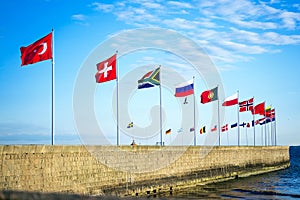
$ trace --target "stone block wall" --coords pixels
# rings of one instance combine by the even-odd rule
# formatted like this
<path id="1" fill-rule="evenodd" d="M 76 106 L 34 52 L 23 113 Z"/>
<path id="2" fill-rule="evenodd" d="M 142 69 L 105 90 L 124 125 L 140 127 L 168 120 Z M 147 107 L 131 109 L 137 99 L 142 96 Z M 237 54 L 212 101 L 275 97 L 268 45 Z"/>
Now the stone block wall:
<path id="1" fill-rule="evenodd" d="M 268 172 L 285 168 L 289 166 L 289 147 L 284 146 L 270 147 L 229 147 L 208 147 L 194 146 L 188 147 L 178 146 L 170 147 L 148 146 L 122 146 L 118 147 L 114 146 L 60 146 L 32 145 L 14 146 L 6 145 L 0 147 L 0 188 L 6 190 L 36 191 L 43 192 L 61 192 L 100 195 L 104 193 L 121 196 L 126 195 L 142 195 L 149 191 L 154 192 L 183 187 L 195 184 L 224 180 L 241 176 L 246 176 Z"/>

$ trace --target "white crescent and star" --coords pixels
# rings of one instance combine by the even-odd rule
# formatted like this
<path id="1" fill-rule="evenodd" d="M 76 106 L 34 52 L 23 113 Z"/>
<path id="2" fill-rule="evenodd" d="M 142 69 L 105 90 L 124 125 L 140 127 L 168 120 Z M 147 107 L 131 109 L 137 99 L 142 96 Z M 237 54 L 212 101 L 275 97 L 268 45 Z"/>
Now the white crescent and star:
<path id="1" fill-rule="evenodd" d="M 42 44 L 43 48 L 42 51 L 37 54 L 40 55 L 41 55 L 45 53 L 47 49 L 47 43 L 45 42 L 41 44 L 40 43 L 40 47 Z"/>

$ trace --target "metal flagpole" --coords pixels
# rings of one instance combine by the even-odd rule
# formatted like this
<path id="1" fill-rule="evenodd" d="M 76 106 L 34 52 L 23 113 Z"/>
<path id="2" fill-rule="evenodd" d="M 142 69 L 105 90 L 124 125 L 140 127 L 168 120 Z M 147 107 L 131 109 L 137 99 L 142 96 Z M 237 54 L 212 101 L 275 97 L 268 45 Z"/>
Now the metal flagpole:
<path id="1" fill-rule="evenodd" d="M 238 125 L 237 123 L 238 129 L 238 146 L 240 146 L 240 119 L 239 112 L 240 114 L 239 109 L 239 102 L 237 105 L 238 122 Z M 237 92 L 238 100 L 239 98 L 239 89 Z"/>
<path id="2" fill-rule="evenodd" d="M 271 129 L 271 146 L 274 146 L 273 124 L 272 121 L 270 122 L 270 129 Z M 272 120 L 272 119 L 271 119 Z"/>
<path id="3" fill-rule="evenodd" d="M 271 142 L 270 133 L 271 135 L 270 130 L 270 123 L 269 121 L 267 126 L 266 124 L 267 128 L 267 135 L 268 141 L 267 146 L 270 146 Z M 270 121 L 270 119 L 267 120 Z"/>
<path id="4" fill-rule="evenodd" d="M 269 106 L 271 107 L 270 110 L 270 143 L 272 147 L 274 144 L 273 129 L 273 125 L 271 115 L 272 117 L 271 113 L 272 109 L 272 104 Z"/>
<path id="5" fill-rule="evenodd" d="M 255 110 L 254 101 L 255 103 L 254 96 L 253 97 L 253 108 L 252 112 L 253 118 L 253 122 L 255 122 L 255 113 L 254 115 L 255 111 L 254 108 Z M 255 123 L 254 126 L 252 127 L 254 127 L 253 131 L 254 135 L 254 147 L 255 145 Z"/>
<path id="6" fill-rule="evenodd" d="M 119 91 L 119 84 L 118 80 L 119 76 L 118 65 L 118 58 L 117 60 L 118 49 L 116 52 L 116 68 L 117 74 L 116 78 L 117 94 L 116 92 L 117 100 L 117 106 L 116 104 L 117 110 L 117 146 L 121 145 L 120 144 L 120 138 L 119 123 L 119 93 L 118 95 Z"/>
<path id="7" fill-rule="evenodd" d="M 270 142 L 271 144 L 270 139 L 270 125 L 267 126 L 267 130 L 268 144 L 266 145 L 270 146 Z M 269 123 L 270 123 L 270 122 L 269 121 Z"/>
<path id="8" fill-rule="evenodd" d="M 254 137 L 254 147 L 256 145 L 255 141 L 256 137 L 255 128 L 255 114 L 253 114 L 253 121 L 251 125 L 253 125 Z"/>
<path id="9" fill-rule="evenodd" d="M 196 119 L 195 104 L 195 80 L 194 82 L 195 78 L 193 75 L 193 85 L 194 89 L 193 87 L 194 93 L 193 94 L 194 108 L 194 146 L 198 145 L 197 144 L 196 137 Z"/>
<path id="10" fill-rule="evenodd" d="M 263 127 L 261 125 L 261 145 L 262 147 L 264 142 L 263 139 Z"/>
<path id="11" fill-rule="evenodd" d="M 274 109 L 274 119 L 275 117 L 274 123 L 274 127 L 275 125 L 274 130 L 275 142 L 275 146 L 277 146 L 277 142 L 276 129 L 276 118 L 275 107 Z"/>
<path id="12" fill-rule="evenodd" d="M 246 144 L 248 147 L 248 141 L 247 128 L 247 124 L 246 126 Z"/>
<path id="13" fill-rule="evenodd" d="M 54 124 L 55 124 L 54 120 L 54 116 L 55 112 L 54 105 L 55 102 L 53 101 L 55 100 L 54 95 L 55 95 L 54 91 L 55 87 L 54 80 L 55 72 L 54 67 L 55 63 L 54 58 L 54 29 L 52 29 L 52 108 L 51 125 L 52 141 L 52 145 L 54 145 L 54 138 L 55 130 L 54 132 L 55 127 Z"/>
<path id="14" fill-rule="evenodd" d="M 159 87 L 160 95 L 160 140 L 161 146 L 163 146 L 163 142 L 162 129 L 162 97 L 161 93 L 162 95 L 161 84 L 162 84 L 161 77 L 161 65 L 159 65 L 159 77 L 160 83 Z"/>
<path id="15" fill-rule="evenodd" d="M 218 127 L 219 141 L 219 147 L 221 143 L 221 131 L 220 128 L 221 130 L 220 123 L 220 116 L 219 109 L 220 111 L 219 100 L 219 96 L 218 97 L 218 103 L 217 101 L 218 105 Z M 218 90 L 218 84 L 217 86 L 217 94 L 220 95 L 218 93 L 219 93 Z"/>
<path id="16" fill-rule="evenodd" d="M 265 136 L 265 146 L 267 146 L 267 137 L 266 124 L 267 124 L 266 121 L 266 112 L 264 109 L 264 122 Z"/>

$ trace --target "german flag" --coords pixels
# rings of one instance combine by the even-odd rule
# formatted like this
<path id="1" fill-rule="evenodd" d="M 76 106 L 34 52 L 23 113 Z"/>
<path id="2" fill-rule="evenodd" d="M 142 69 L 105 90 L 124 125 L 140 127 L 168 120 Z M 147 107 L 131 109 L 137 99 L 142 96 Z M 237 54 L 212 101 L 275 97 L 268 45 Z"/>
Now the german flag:
<path id="1" fill-rule="evenodd" d="M 168 135 L 169 134 L 171 134 L 171 129 L 169 129 L 164 133 Z"/>

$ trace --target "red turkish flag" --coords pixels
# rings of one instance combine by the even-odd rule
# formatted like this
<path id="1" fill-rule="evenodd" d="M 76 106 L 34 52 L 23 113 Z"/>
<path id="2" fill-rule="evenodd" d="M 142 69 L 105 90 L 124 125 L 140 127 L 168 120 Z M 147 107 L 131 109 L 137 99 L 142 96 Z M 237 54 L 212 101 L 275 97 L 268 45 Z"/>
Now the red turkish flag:
<path id="1" fill-rule="evenodd" d="M 21 54 L 21 58 L 22 62 L 21 66 L 27 65 L 30 64 L 34 64 L 34 63 L 50 59 L 52 59 L 52 31 L 51 33 L 40 39 L 30 45 L 26 47 L 22 47 L 20 48 Z"/>
<path id="2" fill-rule="evenodd" d="M 98 72 L 95 74 L 96 82 L 99 83 L 105 82 L 116 79 L 116 54 L 113 55 L 113 56 L 97 64 L 97 68 Z"/>

